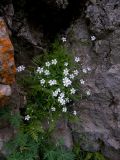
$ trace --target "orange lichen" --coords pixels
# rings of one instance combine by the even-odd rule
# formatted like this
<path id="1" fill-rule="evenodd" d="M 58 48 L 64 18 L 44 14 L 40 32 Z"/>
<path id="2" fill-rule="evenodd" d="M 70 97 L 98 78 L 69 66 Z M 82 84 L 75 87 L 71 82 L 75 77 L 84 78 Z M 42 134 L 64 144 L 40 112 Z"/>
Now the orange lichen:
<path id="1" fill-rule="evenodd" d="M 1 64 L 0 69 L 1 67 L 0 74 L 0 83 L 9 84 L 13 84 L 11 83 L 15 82 L 16 67 L 15 68 L 14 57 L 14 52 L 12 44 L 7 33 L 6 25 L 5 24 L 3 20 L 1 18 L 0 21 L 0 62 Z M 3 33 L 4 30 L 5 33 Z M 2 31 L 2 34 L 1 32 Z"/>
<path id="2" fill-rule="evenodd" d="M 15 78 L 16 70 L 14 59 L 14 51 L 13 46 L 11 42 L 9 37 L 7 28 L 5 23 L 3 19 L 1 17 L 0 20 L 0 83 L 3 84 L 11 85 L 12 84 L 15 82 Z M 0 90 L 0 106 L 1 106 L 7 103 L 8 99 L 9 96 L 4 95 L 2 92 L 2 90 Z"/>

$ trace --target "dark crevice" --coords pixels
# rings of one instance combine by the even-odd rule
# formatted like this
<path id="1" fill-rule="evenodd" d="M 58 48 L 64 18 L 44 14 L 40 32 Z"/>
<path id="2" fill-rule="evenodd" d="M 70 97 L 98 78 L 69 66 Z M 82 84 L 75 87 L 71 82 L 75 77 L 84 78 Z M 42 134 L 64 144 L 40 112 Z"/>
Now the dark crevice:
<path id="1" fill-rule="evenodd" d="M 85 7 L 87 0 L 68 0 L 68 4 L 65 8 L 59 7 L 53 3 L 58 0 L 5 0 L 6 2 L 5 4 L 13 4 L 14 11 L 14 15 L 11 17 L 12 25 L 8 27 L 12 32 L 12 43 L 14 44 L 16 65 L 17 64 L 23 64 L 28 65 L 25 63 L 30 63 L 30 61 L 33 57 L 33 55 L 35 56 L 39 54 L 43 54 L 51 45 L 59 35 L 64 35 L 66 31 L 74 21 L 78 19 L 83 15 L 84 17 L 85 12 L 84 12 L 86 8 Z M 4 7 L 4 0 L 3 0 L 0 3 L 3 8 L 3 10 L 1 10 L 3 16 L 9 18 L 9 15 L 7 15 L 6 10 L 4 11 L 5 5 Z M 7 19 L 6 22 L 7 24 Z"/>
<path id="2" fill-rule="evenodd" d="M 47 3 L 43 0 L 27 0 L 23 2 L 22 4 L 22 0 L 20 0 L 21 2 L 21 3 L 16 1 L 17 0 L 13 0 L 14 8 L 15 8 L 15 12 L 19 10 L 21 8 L 23 13 L 24 13 L 29 23 L 33 25 L 38 28 L 40 26 L 44 27 L 43 28 L 44 35 L 49 39 L 54 39 L 58 33 L 64 33 L 64 31 L 68 28 L 72 21 L 73 21 L 79 17 L 84 9 L 86 0 L 78 1 L 80 0 L 69 0 L 68 2 L 68 6 L 64 9 L 53 6 Z"/>

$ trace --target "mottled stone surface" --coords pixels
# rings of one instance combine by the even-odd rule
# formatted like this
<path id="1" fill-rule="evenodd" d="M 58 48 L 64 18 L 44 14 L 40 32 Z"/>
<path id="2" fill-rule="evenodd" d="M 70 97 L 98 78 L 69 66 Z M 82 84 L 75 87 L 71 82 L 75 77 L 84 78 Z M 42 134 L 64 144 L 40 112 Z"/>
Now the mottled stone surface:
<path id="1" fill-rule="evenodd" d="M 120 90 L 120 0 L 84 0 L 80 1 L 83 7 L 82 9 L 77 6 L 73 10 L 69 10 L 77 0 L 71 1 L 71 5 L 70 7 L 66 0 L 53 0 L 39 1 L 45 3 L 44 7 L 50 7 L 49 13 L 43 7 L 43 11 L 35 13 L 36 9 L 39 10 L 39 5 L 31 0 L 27 5 L 31 4 L 31 7 L 27 7 L 27 10 L 24 10 L 24 4 L 15 4 L 15 0 L 13 6 L 11 5 L 12 1 L 10 0 L 6 0 L 10 2 L 5 5 L 3 14 L 5 18 L 7 15 L 7 22 L 10 28 L 12 28 L 14 38 L 17 37 L 14 41 L 14 45 L 16 49 L 16 55 L 18 64 L 30 62 L 33 54 L 42 52 L 40 51 L 46 49 L 45 39 L 44 35 L 48 36 L 48 32 L 56 30 L 58 24 L 64 23 L 68 23 L 67 18 L 70 19 L 69 24 L 63 25 L 59 33 L 63 33 L 60 37 L 64 35 L 66 26 L 69 28 L 66 34 L 67 36 L 67 45 L 76 55 L 81 57 L 81 61 L 84 68 L 87 66 L 91 68 L 91 72 L 85 79 L 86 82 L 82 90 L 91 89 L 91 96 L 75 105 L 74 107 L 77 111 L 80 120 L 76 125 L 71 125 L 74 141 L 79 142 L 84 149 L 90 151 L 101 151 L 104 155 L 108 157 L 112 160 L 120 160 Z M 63 136 L 67 140 L 66 144 L 71 147 L 71 137 L 69 128 L 63 125 L 56 130 L 55 137 L 59 137 Z M 64 18 L 66 13 L 71 12 L 72 18 L 68 16 L 64 21 L 59 20 Z M 59 10 L 61 12 L 65 11 L 62 18 L 60 17 L 61 13 L 58 17 L 57 15 Z M 0 77 L 0 83 L 5 83 L 6 79 Z M 91 36 L 95 36 L 96 40 L 91 42 Z M 78 11 L 73 16 L 72 14 L 74 10 Z M 0 62 L 0 70 L 2 67 L 2 62 Z M 14 102 L 19 100 L 17 95 L 15 101 Z M 40 18 L 38 13 L 42 14 L 41 18 Z M 73 24 L 69 27 L 69 25 L 71 22 Z M 48 14 L 51 14 L 50 18 L 49 18 Z M 68 8 L 67 12 L 64 10 Z M 4 33 L 0 31 L 1 35 Z M 45 30 L 44 26 L 48 29 Z M 26 3 L 26 0 L 22 1 Z M 55 23 L 59 21 L 61 23 Z M 12 83 L 12 80 L 8 81 Z M 81 18 L 81 13 L 83 18 Z M 54 38 L 52 36 L 52 41 Z M 82 13 L 79 11 L 82 10 Z M 49 24 L 53 24 L 52 26 Z M 75 21 L 73 20 L 78 19 Z"/>
<path id="2" fill-rule="evenodd" d="M 12 138 L 14 134 L 13 132 L 13 128 L 5 127 L 7 128 L 0 129 L 0 155 L 2 158 L 2 155 L 6 155 L 7 154 L 5 149 L 4 146 L 6 142 L 7 144 L 8 139 L 9 141 L 11 137 Z"/>
<path id="3" fill-rule="evenodd" d="M 85 66 L 89 66 L 92 70 L 90 74 L 85 78 L 86 83 L 83 87 L 83 90 L 90 89 L 92 94 L 86 99 L 88 100 L 83 100 L 74 107 L 77 111 L 80 118 L 80 120 L 76 125 L 71 125 L 74 133 L 73 135 L 76 142 L 80 141 L 79 142 L 84 149 L 90 151 L 100 151 L 111 160 L 120 160 L 120 36 L 119 17 L 120 11 L 119 7 L 120 5 L 120 1 L 114 0 L 105 0 L 99 1 L 99 0 L 95 3 L 89 4 L 87 7 L 86 13 L 87 21 L 89 18 L 89 25 L 87 25 L 85 20 L 80 18 L 68 29 L 67 33 L 68 45 L 70 49 L 77 55 L 81 57 L 81 62 L 85 68 Z M 95 36 L 96 40 L 92 41 L 90 36 Z"/>
<path id="4" fill-rule="evenodd" d="M 68 148 L 71 149 L 73 146 L 73 142 L 70 128 L 68 127 L 67 122 L 66 120 L 59 120 L 57 124 L 56 129 L 54 131 L 52 135 L 53 141 L 54 139 L 54 143 L 56 143 L 62 140 L 64 143 L 63 145 Z"/>
<path id="5" fill-rule="evenodd" d="M 11 96 L 12 92 L 11 87 L 8 85 L 6 85 L 0 84 L 0 106 L 2 106 L 6 103 L 7 103 L 9 97 Z"/>
<path id="6" fill-rule="evenodd" d="M 14 53 L 13 46 L 11 42 L 9 37 L 7 28 L 5 23 L 3 19 L 4 18 L 0 18 L 0 106 L 2 106 L 7 102 L 8 98 L 11 94 L 11 89 L 10 85 L 14 83 L 15 81 L 15 77 L 16 69 L 14 59 Z"/>
<path id="7" fill-rule="evenodd" d="M 1 17 L 0 19 L 0 83 L 7 84 L 13 84 L 11 83 L 15 82 L 15 75 L 16 71 L 14 59 L 14 53 L 13 46 L 8 35 L 8 34 L 5 22 L 4 21 Z"/>
<path id="8" fill-rule="evenodd" d="M 112 31 L 118 28 L 120 24 L 120 1 L 118 0 L 96 0 L 96 3 L 94 3 L 90 5 L 88 5 L 86 12 L 87 13 L 86 16 L 90 21 L 90 27 L 91 31 L 92 31 L 97 34 L 96 35 L 100 36 L 101 34 L 105 36 L 107 34 L 105 33 L 110 33 L 110 31 Z"/>

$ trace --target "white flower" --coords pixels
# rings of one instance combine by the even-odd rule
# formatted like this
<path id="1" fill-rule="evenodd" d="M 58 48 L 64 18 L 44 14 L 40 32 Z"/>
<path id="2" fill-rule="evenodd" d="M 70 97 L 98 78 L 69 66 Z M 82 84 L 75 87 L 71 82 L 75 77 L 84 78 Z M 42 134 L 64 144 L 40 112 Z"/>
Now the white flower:
<path id="1" fill-rule="evenodd" d="M 63 42 L 66 42 L 66 37 L 63 37 L 61 38 Z"/>
<path id="2" fill-rule="evenodd" d="M 77 113 L 74 109 L 73 114 L 76 115 L 77 115 Z"/>
<path id="3" fill-rule="evenodd" d="M 80 57 L 75 57 L 75 62 L 79 62 L 80 61 Z"/>
<path id="4" fill-rule="evenodd" d="M 50 62 L 46 62 L 45 65 L 48 67 L 51 65 Z"/>
<path id="5" fill-rule="evenodd" d="M 68 62 L 66 62 L 65 61 L 64 66 L 68 66 Z"/>
<path id="6" fill-rule="evenodd" d="M 67 86 L 71 85 L 72 82 L 71 81 L 69 78 L 65 77 L 64 79 L 63 77 L 63 84 L 65 87 L 69 87 Z"/>
<path id="7" fill-rule="evenodd" d="M 74 77 L 74 74 L 70 74 L 70 78 L 73 79 L 74 79 L 75 75 Z"/>
<path id="8" fill-rule="evenodd" d="M 82 71 L 84 72 L 82 73 L 87 73 L 87 69 L 84 68 Z"/>
<path id="9" fill-rule="evenodd" d="M 74 70 L 73 72 L 75 76 L 76 74 L 76 77 L 79 73 L 78 70 Z"/>
<path id="10" fill-rule="evenodd" d="M 89 67 L 86 68 L 88 69 L 86 70 L 91 71 L 91 68 Z"/>
<path id="11" fill-rule="evenodd" d="M 23 65 L 20 66 L 16 68 L 18 69 L 16 69 L 18 73 L 19 72 L 24 71 L 25 70 L 25 66 Z"/>
<path id="12" fill-rule="evenodd" d="M 86 93 L 89 97 L 91 94 L 90 90 L 89 89 L 87 92 L 86 90 Z"/>
<path id="13" fill-rule="evenodd" d="M 38 67 L 36 72 L 40 74 L 43 72 L 43 68 L 39 67 Z"/>
<path id="14" fill-rule="evenodd" d="M 44 70 L 44 74 L 46 75 L 50 75 L 50 74 L 49 70 Z"/>
<path id="15" fill-rule="evenodd" d="M 63 93 L 64 92 L 60 93 L 60 97 L 62 98 L 66 95 Z"/>
<path id="16" fill-rule="evenodd" d="M 30 120 L 28 119 L 32 118 L 28 115 L 26 117 L 25 115 L 25 120 L 28 121 Z"/>
<path id="17" fill-rule="evenodd" d="M 53 112 L 57 110 L 55 109 L 57 108 L 53 107 L 51 109 Z"/>
<path id="18" fill-rule="evenodd" d="M 69 71 L 66 67 L 63 71 L 63 73 L 66 77 L 69 73 Z"/>
<path id="19" fill-rule="evenodd" d="M 53 97 L 57 97 L 59 92 L 60 92 L 60 89 L 59 88 L 53 92 Z"/>
<path id="20" fill-rule="evenodd" d="M 71 94 L 75 94 L 76 90 L 73 88 L 70 90 Z"/>
<path id="21" fill-rule="evenodd" d="M 53 84 L 56 85 L 57 83 L 57 81 L 55 80 L 53 80 Z"/>
<path id="22" fill-rule="evenodd" d="M 55 90 L 52 95 L 54 96 L 52 97 L 57 97 L 59 92 L 60 92 L 60 88 L 59 88 Z"/>
<path id="23" fill-rule="evenodd" d="M 52 95 L 54 96 L 52 97 L 57 97 L 58 96 L 58 92 L 54 91 Z"/>
<path id="24" fill-rule="evenodd" d="M 96 37 L 95 36 L 91 36 L 91 41 L 95 41 L 96 39 Z"/>
<path id="25" fill-rule="evenodd" d="M 45 80 L 43 79 L 40 80 L 41 85 L 45 84 Z"/>
<path id="26" fill-rule="evenodd" d="M 62 112 L 67 112 L 67 108 L 65 107 L 63 107 L 62 110 Z"/>
<path id="27" fill-rule="evenodd" d="M 53 59 L 51 63 L 55 65 L 57 64 L 57 60 L 55 59 Z"/>
<path id="28" fill-rule="evenodd" d="M 57 81 L 55 80 L 49 80 L 48 82 L 50 86 L 58 84 L 57 83 Z"/>
<path id="29" fill-rule="evenodd" d="M 64 97 L 59 96 L 58 99 L 58 101 L 61 105 L 65 105 L 66 101 L 62 98 Z"/>
<path id="30" fill-rule="evenodd" d="M 85 84 L 85 82 L 82 78 L 80 81 L 81 84 Z"/>

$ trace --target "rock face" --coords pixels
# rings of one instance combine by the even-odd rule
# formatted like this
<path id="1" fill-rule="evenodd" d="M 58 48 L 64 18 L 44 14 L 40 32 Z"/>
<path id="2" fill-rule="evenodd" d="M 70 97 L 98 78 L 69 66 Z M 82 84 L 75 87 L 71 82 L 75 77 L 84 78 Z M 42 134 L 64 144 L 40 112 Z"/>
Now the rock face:
<path id="1" fill-rule="evenodd" d="M 0 84 L 1 82 L 0 87 L 0 106 L 4 105 L 7 99 L 11 94 L 11 89 L 10 85 L 14 83 L 15 81 L 15 75 L 16 71 L 14 59 L 14 53 L 12 44 L 9 38 L 8 33 L 5 22 L 4 22 L 3 18 L 0 18 Z"/>
<path id="2" fill-rule="evenodd" d="M 65 9 L 66 8 L 68 4 L 68 0 L 48 0 L 44 3 L 47 3 L 51 5 L 53 6 L 51 7 L 55 6 L 53 7 Z"/>
<path id="3" fill-rule="evenodd" d="M 8 99 L 9 100 L 12 93 L 12 89 L 11 86 L 15 81 L 15 77 L 16 69 L 14 59 L 14 53 L 13 46 L 11 42 L 9 37 L 7 28 L 5 22 L 3 18 L 0 18 L 0 109 L 8 103 Z M 13 128 L 11 128 L 8 124 L 8 123 L 3 120 L 0 120 L 2 123 L 0 121 L 0 158 L 1 160 L 4 159 L 4 154 L 5 156 L 6 152 L 4 148 L 4 144 L 13 136 Z"/>
<path id="4" fill-rule="evenodd" d="M 74 139 L 77 143 L 80 138 L 80 143 L 83 148 L 90 151 L 100 151 L 106 156 L 112 160 L 120 160 L 120 15 L 120 1 L 114 0 L 105 0 L 99 1 L 99 0 L 92 4 L 88 3 L 86 11 L 86 17 L 88 22 L 89 19 L 89 25 L 86 25 L 86 21 L 81 18 L 74 23 L 68 30 L 67 34 L 69 42 L 69 47 L 75 54 L 81 56 L 83 67 L 89 66 L 92 70 L 90 75 L 85 79 L 86 83 L 83 87 L 83 89 L 91 89 L 91 94 L 86 101 L 84 100 L 75 106 L 76 110 L 77 110 L 80 117 L 80 122 L 77 123 L 77 125 L 72 125 L 72 129 L 74 132 Z M 95 36 L 96 39 L 93 41 L 91 40 L 91 36 Z"/>
<path id="5" fill-rule="evenodd" d="M 35 53 L 41 53 L 46 47 L 44 42 L 47 36 L 46 31 L 50 32 L 52 30 L 52 35 L 55 35 L 53 31 L 58 31 L 56 28 L 62 26 L 61 30 L 59 29 L 59 33 L 65 33 L 66 26 L 69 26 L 66 32 L 67 38 L 67 45 L 76 55 L 81 57 L 81 62 L 84 67 L 91 67 L 91 72 L 85 79 L 86 83 L 83 87 L 83 90 L 90 89 L 91 93 L 87 100 L 83 100 L 74 106 L 77 112 L 80 117 L 80 121 L 76 124 L 71 124 L 71 128 L 75 142 L 79 142 L 84 149 L 90 151 L 101 151 L 106 156 L 112 160 L 119 160 L 120 154 L 120 0 L 81 0 L 82 8 L 78 5 L 79 0 L 47 0 L 45 1 L 41 0 L 39 6 L 31 0 L 29 2 L 25 0 L 19 0 L 24 3 L 17 4 L 19 1 L 13 0 L 13 5 L 11 0 L 7 0 L 4 4 L 4 10 L 0 11 L 5 18 L 8 26 L 12 33 L 13 43 L 15 47 L 15 54 L 18 65 L 28 60 L 28 64 Z M 13 84 L 14 80 L 15 70 L 12 44 L 9 39 L 3 19 L 0 19 L 0 97 L 7 97 L 11 94 L 11 90 L 9 84 Z M 71 133 L 66 126 L 62 126 L 59 130 L 56 131 L 56 135 L 62 136 L 69 141 L 67 141 L 68 147 L 72 146 L 70 134 L 66 138 L 66 132 Z M 70 11 L 70 17 L 73 13 L 71 9 L 74 3 L 76 3 L 74 11 L 75 12 L 76 9 L 77 13 L 73 18 L 68 17 Z M 65 23 L 65 28 L 60 22 L 68 23 L 67 18 L 71 20 L 71 25 Z M 38 10 L 42 3 L 44 9 Z M 62 21 L 63 17 L 67 17 L 64 21 Z M 32 8 L 27 6 L 31 4 Z M 50 14 L 50 17 L 48 15 L 47 10 Z M 59 26 L 56 26 L 56 21 Z M 38 17 L 39 13 L 41 17 Z M 0 102 L 1 105 L 4 102 Z M 49 17 L 49 19 L 45 18 Z M 48 25 L 52 23 L 52 25 Z"/>
<path id="6" fill-rule="evenodd" d="M 0 158 L 3 159 L 1 158 L 5 156 L 2 155 L 6 155 L 6 152 L 4 148 L 4 144 L 9 140 L 10 140 L 11 137 L 12 139 L 13 133 L 13 129 L 11 128 L 7 128 L 7 127 L 3 129 L 0 129 Z"/>

